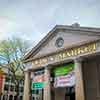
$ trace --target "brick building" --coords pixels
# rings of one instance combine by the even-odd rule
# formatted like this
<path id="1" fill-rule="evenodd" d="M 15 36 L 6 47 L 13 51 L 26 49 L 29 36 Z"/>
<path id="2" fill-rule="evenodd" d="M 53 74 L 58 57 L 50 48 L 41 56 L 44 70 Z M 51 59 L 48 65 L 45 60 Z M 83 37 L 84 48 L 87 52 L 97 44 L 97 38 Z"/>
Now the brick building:
<path id="1" fill-rule="evenodd" d="M 5 67 L 1 67 L 0 70 L 0 100 L 16 100 L 16 86 L 14 82 L 11 78 L 12 77 L 8 74 L 9 72 L 9 70 Z M 19 85 L 19 100 L 22 100 L 23 96 L 23 92 L 24 80 L 22 80 Z M 20 74 L 19 71 L 18 73 Z"/>

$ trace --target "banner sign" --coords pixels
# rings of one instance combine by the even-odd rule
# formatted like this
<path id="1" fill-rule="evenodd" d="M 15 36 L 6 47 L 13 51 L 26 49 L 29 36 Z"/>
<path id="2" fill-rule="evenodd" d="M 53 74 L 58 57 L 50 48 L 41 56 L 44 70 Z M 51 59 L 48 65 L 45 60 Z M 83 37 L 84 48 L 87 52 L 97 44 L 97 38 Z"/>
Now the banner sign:
<path id="1" fill-rule="evenodd" d="M 59 76 L 66 75 L 70 72 L 74 70 L 74 64 L 72 63 L 68 64 L 66 64 L 61 66 L 54 69 L 54 72 L 55 76 Z"/>
<path id="2" fill-rule="evenodd" d="M 32 83 L 32 90 L 42 89 L 44 87 L 44 83 L 42 82 L 38 82 L 36 83 Z"/>
<path id="3" fill-rule="evenodd" d="M 64 76 L 59 76 L 55 77 L 54 87 L 56 88 L 59 87 L 70 87 L 75 85 L 75 73 L 76 72 L 72 71 L 70 73 Z"/>
<path id="4" fill-rule="evenodd" d="M 42 89 L 44 86 L 44 82 L 43 84 L 44 80 L 44 74 L 40 74 L 42 75 L 37 75 L 33 77 L 32 84 L 32 90 Z"/>
<path id="5" fill-rule="evenodd" d="M 38 82 L 44 82 L 44 74 L 40 74 L 42 75 L 38 75 L 34 76 L 32 82 L 35 82 L 33 83 Z"/>

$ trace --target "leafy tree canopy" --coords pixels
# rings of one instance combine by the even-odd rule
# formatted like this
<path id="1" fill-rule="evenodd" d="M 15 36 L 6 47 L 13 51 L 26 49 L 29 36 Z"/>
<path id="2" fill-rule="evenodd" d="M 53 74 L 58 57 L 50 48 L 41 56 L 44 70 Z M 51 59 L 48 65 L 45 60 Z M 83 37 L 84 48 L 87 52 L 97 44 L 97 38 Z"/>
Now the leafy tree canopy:
<path id="1" fill-rule="evenodd" d="M 6 40 L 4 40 L 0 42 L 0 64 L 3 65 L 7 65 L 5 66 L 9 69 L 9 73 L 13 75 L 14 79 L 16 75 L 16 73 L 17 75 L 19 70 L 19 72 L 23 71 L 24 67 L 25 67 L 22 61 L 23 57 L 27 51 L 30 46 L 29 41 L 25 41 L 20 38 L 16 38 L 14 37 Z"/>

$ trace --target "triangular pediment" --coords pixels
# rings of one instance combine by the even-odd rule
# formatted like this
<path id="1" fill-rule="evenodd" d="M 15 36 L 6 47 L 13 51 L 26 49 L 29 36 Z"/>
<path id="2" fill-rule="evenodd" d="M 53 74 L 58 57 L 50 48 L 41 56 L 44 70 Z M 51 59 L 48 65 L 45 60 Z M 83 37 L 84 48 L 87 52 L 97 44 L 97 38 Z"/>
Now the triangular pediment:
<path id="1" fill-rule="evenodd" d="M 58 26 L 60 27 L 56 27 L 51 31 L 50 31 L 48 35 L 41 40 L 43 41 L 40 41 L 40 42 L 36 47 L 32 49 L 28 55 L 26 55 L 26 59 L 28 59 L 33 58 L 33 59 L 43 56 L 54 53 L 63 49 L 66 49 L 73 46 L 77 46 L 81 44 L 97 40 L 99 39 L 99 35 L 100 29 L 97 30 L 97 32 L 95 28 L 93 31 L 93 28 L 80 28 L 70 27 L 66 26 L 68 27 L 63 26 L 65 27 L 60 26 L 62 27 Z"/>

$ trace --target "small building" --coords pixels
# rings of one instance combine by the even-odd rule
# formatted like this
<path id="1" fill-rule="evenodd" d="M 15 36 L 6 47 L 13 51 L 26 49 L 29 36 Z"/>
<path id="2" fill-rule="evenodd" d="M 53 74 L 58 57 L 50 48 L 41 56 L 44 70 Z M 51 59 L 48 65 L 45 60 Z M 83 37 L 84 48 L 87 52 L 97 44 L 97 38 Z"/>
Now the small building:
<path id="1" fill-rule="evenodd" d="M 53 28 L 33 49 L 28 53 L 25 56 L 24 61 L 26 65 L 25 73 L 24 94 L 23 100 L 30 100 L 30 97 L 36 98 L 39 97 L 39 100 L 99 100 L 100 98 L 100 28 L 82 27 L 78 24 L 76 23 L 70 26 L 64 25 L 58 25 Z M 36 100 L 38 99 L 34 99 L 32 100 Z"/>

